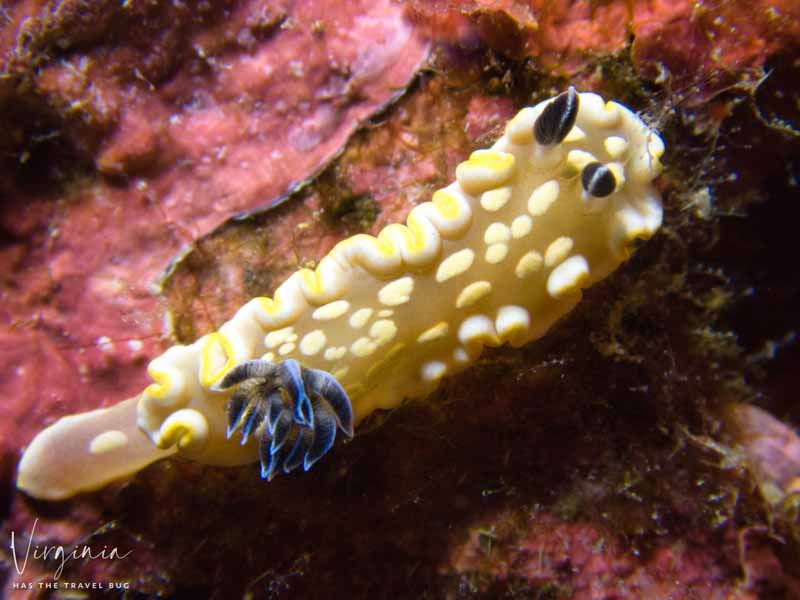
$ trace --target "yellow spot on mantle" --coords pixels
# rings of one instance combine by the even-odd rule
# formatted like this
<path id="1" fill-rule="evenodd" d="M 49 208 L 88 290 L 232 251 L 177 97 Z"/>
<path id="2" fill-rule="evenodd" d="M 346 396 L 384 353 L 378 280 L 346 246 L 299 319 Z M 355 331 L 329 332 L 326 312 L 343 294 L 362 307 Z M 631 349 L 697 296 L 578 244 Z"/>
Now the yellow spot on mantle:
<path id="1" fill-rule="evenodd" d="M 371 337 L 373 337 L 378 345 L 382 345 L 392 340 L 396 336 L 398 329 L 394 321 L 386 319 L 382 319 L 375 322 L 371 327 L 369 333 Z"/>
<path id="2" fill-rule="evenodd" d="M 512 189 L 509 185 L 504 187 L 482 193 L 480 202 L 482 207 L 489 212 L 496 212 L 505 206 L 511 198 L 512 194 Z"/>
<path id="3" fill-rule="evenodd" d="M 414 281 L 412 277 L 408 276 L 396 280 L 384 286 L 378 293 L 379 302 L 387 306 L 397 306 L 408 302 L 414 287 Z"/>
<path id="4" fill-rule="evenodd" d="M 505 224 L 498 222 L 489 224 L 484 234 L 484 242 L 488 245 L 509 241 L 511 234 L 510 229 Z"/>
<path id="5" fill-rule="evenodd" d="M 507 243 L 494 243 L 488 247 L 485 253 L 485 259 L 488 264 L 497 264 L 505 260 L 509 250 Z"/>
<path id="6" fill-rule="evenodd" d="M 477 281 L 464 288 L 457 298 L 456 305 L 458 309 L 468 307 L 474 304 L 490 293 L 492 289 L 492 285 L 487 281 Z"/>
<path id="7" fill-rule="evenodd" d="M 446 365 L 440 361 L 430 361 L 422 366 L 420 373 L 421 377 L 424 381 L 437 381 L 445 375 L 446 371 Z"/>
<path id="8" fill-rule="evenodd" d="M 109 430 L 98 435 L 92 439 L 89 445 L 89 452 L 94 455 L 104 454 L 121 448 L 128 444 L 128 437 L 124 432 L 117 430 Z"/>
<path id="9" fill-rule="evenodd" d="M 356 356 L 361 358 L 369 356 L 377 349 L 377 345 L 374 341 L 367 337 L 361 337 L 352 344 L 350 348 L 351 353 Z"/>
<path id="10" fill-rule="evenodd" d="M 544 263 L 547 268 L 552 267 L 562 262 L 569 254 L 573 247 L 573 240 L 569 237 L 563 236 L 558 238 L 549 245 L 545 253 Z"/>
<path id="11" fill-rule="evenodd" d="M 437 270 L 436 277 L 437 282 L 444 282 L 465 272 L 472 266 L 475 254 L 473 250 L 466 248 L 452 254 L 442 261 Z"/>
<path id="12" fill-rule="evenodd" d="M 583 256 L 577 255 L 569 258 L 554 269 L 548 278 L 547 285 L 548 294 L 555 299 L 562 297 L 577 290 L 588 277 L 589 269 L 586 259 Z"/>
<path id="13" fill-rule="evenodd" d="M 350 304 L 345 300 L 338 300 L 324 305 L 316 309 L 312 314 L 312 318 L 316 320 L 330 320 L 335 319 L 343 315 L 349 310 Z"/>
<path id="14" fill-rule="evenodd" d="M 532 231 L 533 221 L 528 215 L 521 215 L 512 221 L 511 230 L 512 236 L 516 239 L 524 237 Z"/>
<path id="15" fill-rule="evenodd" d="M 530 251 L 520 258 L 515 269 L 515 273 L 518 278 L 523 279 L 535 273 L 542 268 L 543 260 L 542 256 L 535 251 Z"/>
<path id="16" fill-rule="evenodd" d="M 281 329 L 269 332 L 265 337 L 265 345 L 267 349 L 274 349 L 281 345 L 292 337 L 294 331 L 293 327 L 289 326 Z"/>
<path id="17" fill-rule="evenodd" d="M 528 204 L 528 210 L 532 216 L 540 216 L 546 213 L 558 197 L 560 189 L 558 182 L 554 180 L 550 180 L 536 188 L 530 196 Z"/>
<path id="18" fill-rule="evenodd" d="M 445 336 L 449 330 L 449 326 L 447 322 L 441 321 L 420 334 L 417 339 L 417 343 L 425 343 L 439 339 Z"/>
<path id="19" fill-rule="evenodd" d="M 320 352 L 327 342 L 326 336 L 322 330 L 317 329 L 305 335 L 301 340 L 299 344 L 299 349 L 302 354 L 308 356 L 313 356 Z"/>
<path id="20" fill-rule="evenodd" d="M 295 350 L 296 346 L 293 342 L 287 342 L 279 347 L 278 354 L 282 356 L 285 356 L 291 353 Z"/>
<path id="21" fill-rule="evenodd" d="M 365 325 L 371 317 L 374 309 L 368 308 L 363 308 L 354 312 L 349 319 L 349 323 L 351 327 L 355 329 L 359 329 Z"/>
<path id="22" fill-rule="evenodd" d="M 347 350 L 345 346 L 341 346 L 339 347 L 330 347 L 325 350 L 324 355 L 325 360 L 332 361 L 337 360 L 341 358 L 345 355 Z"/>

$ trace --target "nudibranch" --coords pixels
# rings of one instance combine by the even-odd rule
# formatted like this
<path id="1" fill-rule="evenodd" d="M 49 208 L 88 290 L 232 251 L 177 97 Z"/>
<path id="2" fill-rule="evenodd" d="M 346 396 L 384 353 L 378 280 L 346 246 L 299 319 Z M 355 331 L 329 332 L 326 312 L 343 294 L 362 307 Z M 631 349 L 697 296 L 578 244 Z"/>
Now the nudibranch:
<path id="1" fill-rule="evenodd" d="M 406 224 L 391 224 L 374 237 L 362 233 L 340 242 L 311 270 L 301 268 L 276 289 L 273 298 L 259 297 L 247 302 L 224 326 L 189 345 L 176 345 L 151 362 L 147 371 L 153 382 L 141 394 L 108 408 L 64 417 L 37 435 L 26 450 L 18 467 L 18 487 L 36 498 L 61 499 L 100 487 L 175 453 L 209 464 L 228 465 L 260 462 L 263 478 L 311 465 L 330 449 L 338 429 L 351 436 L 355 425 L 376 409 L 391 409 L 407 399 L 428 395 L 444 377 L 459 372 L 479 357 L 483 346 L 522 345 L 538 338 L 580 301 L 583 289 L 606 277 L 628 258 L 634 239 L 651 237 L 663 221 L 660 197 L 652 183 L 661 171 L 662 139 L 634 113 L 618 103 L 572 89 L 517 113 L 491 148 L 476 151 L 456 168 L 456 180 L 410 211 Z"/>

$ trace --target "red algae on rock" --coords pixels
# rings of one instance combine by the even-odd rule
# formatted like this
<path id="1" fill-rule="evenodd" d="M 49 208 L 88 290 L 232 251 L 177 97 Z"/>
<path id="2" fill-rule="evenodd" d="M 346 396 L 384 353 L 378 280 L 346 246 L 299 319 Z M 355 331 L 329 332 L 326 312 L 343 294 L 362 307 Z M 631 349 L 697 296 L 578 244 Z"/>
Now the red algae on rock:
<path id="1" fill-rule="evenodd" d="M 620 56 L 629 52 L 636 72 L 642 77 L 662 83 L 674 101 L 699 109 L 717 96 L 735 88 L 741 93 L 755 88 L 767 70 L 767 61 L 786 52 L 792 53 L 800 34 L 800 4 L 791 0 L 758 0 L 752 3 L 659 0 L 655 1 L 631 0 L 611 2 L 548 0 L 476 0 L 429 2 L 412 0 L 408 3 L 410 14 L 432 35 L 469 48 L 481 43 L 504 56 L 517 60 L 530 59 L 538 70 L 556 76 L 591 81 L 595 67 L 609 56 Z M 729 107 L 723 102 L 706 107 L 701 115 L 716 122 L 729 113 Z"/>
<path id="2" fill-rule="evenodd" d="M 763 75 L 766 62 L 773 56 L 792 49 L 800 36 L 800 5 L 792 0 L 757 0 L 753 2 L 699 2 L 684 0 L 646 3 L 648 8 L 636 11 L 632 25 L 634 40 L 632 51 L 634 63 L 645 76 L 659 78 L 677 91 L 682 91 L 690 104 L 702 104 L 732 86 L 755 85 Z"/>
<path id="3" fill-rule="evenodd" d="M 491 597 L 505 589 L 517 597 L 533 596 L 590 600 L 598 598 L 668 598 L 676 600 L 689 600 L 701 596 L 715 600 L 755 600 L 760 597 L 751 582 L 736 582 L 740 562 L 734 543 L 722 544 L 700 532 L 690 533 L 687 538 L 662 544 L 645 558 L 613 533 L 591 522 L 578 521 L 568 522 L 549 514 L 534 514 L 522 537 L 484 529 L 472 531 L 468 542 L 457 550 L 452 563 L 461 585 L 480 596 Z M 508 516 L 498 515 L 497 522 L 508 521 Z"/>
<path id="4" fill-rule="evenodd" d="M 409 5 L 412 16 L 430 27 L 433 35 L 446 37 L 453 43 L 473 45 L 478 38 L 489 47 L 515 59 L 533 58 L 539 69 L 560 76 L 572 76 L 582 69 L 594 57 L 614 53 L 624 48 L 626 40 L 626 28 L 629 18 L 629 8 L 625 2 L 612 2 L 596 3 L 585 0 L 577 2 L 542 0 L 483 0 L 456 2 L 429 2 L 412 0 Z"/>
<path id="5" fill-rule="evenodd" d="M 744 452 L 744 463 L 752 474 L 764 499 L 774 508 L 787 511 L 790 519 L 796 519 L 800 511 L 800 437 L 795 430 L 780 421 L 766 411 L 756 406 L 742 403 L 731 403 L 724 408 L 723 418 L 729 435 L 734 444 Z"/>

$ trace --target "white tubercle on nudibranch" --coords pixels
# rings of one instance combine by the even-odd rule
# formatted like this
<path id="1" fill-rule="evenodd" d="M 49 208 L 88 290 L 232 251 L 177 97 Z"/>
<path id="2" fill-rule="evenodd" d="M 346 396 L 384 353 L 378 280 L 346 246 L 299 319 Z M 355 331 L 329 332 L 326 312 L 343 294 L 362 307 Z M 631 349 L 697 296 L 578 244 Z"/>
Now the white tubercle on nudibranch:
<path id="1" fill-rule="evenodd" d="M 518 113 L 492 148 L 476 151 L 456 168 L 456 181 L 411 210 L 405 225 L 391 224 L 374 237 L 360 234 L 338 243 L 314 270 L 300 269 L 279 286 L 272 298 L 254 298 L 218 330 L 187 346 L 176 345 L 151 362 L 147 371 L 154 382 L 138 396 L 111 408 L 65 417 L 35 437 L 20 462 L 17 486 L 33 496 L 54 500 L 97 488 L 176 452 L 205 463 L 229 465 L 260 461 L 263 478 L 313 465 L 332 446 L 337 429 L 352 435 L 353 426 L 376 409 L 391 409 L 407 398 L 426 396 L 446 377 L 462 370 L 478 357 L 483 347 L 508 343 L 517 347 L 540 337 L 581 299 L 581 290 L 606 277 L 626 259 L 633 239 L 650 237 L 661 225 L 662 207 L 652 181 L 661 171 L 662 140 L 625 106 L 571 90 Z"/>

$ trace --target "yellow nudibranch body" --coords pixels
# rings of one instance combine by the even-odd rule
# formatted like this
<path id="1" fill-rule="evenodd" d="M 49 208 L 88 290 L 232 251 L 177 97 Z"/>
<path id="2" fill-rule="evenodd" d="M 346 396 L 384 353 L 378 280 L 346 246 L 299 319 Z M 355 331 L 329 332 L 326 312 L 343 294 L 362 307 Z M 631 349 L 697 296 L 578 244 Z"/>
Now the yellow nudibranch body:
<path id="1" fill-rule="evenodd" d="M 257 358 L 274 363 L 293 359 L 305 368 L 326 371 L 340 383 L 350 400 L 355 424 L 376 409 L 391 409 L 407 398 L 421 397 L 434 390 L 442 378 L 463 370 L 480 355 L 483 346 L 522 345 L 540 337 L 581 299 L 582 289 L 606 277 L 628 257 L 631 241 L 651 237 L 663 220 L 660 198 L 651 181 L 661 172 L 660 158 L 664 149 L 661 139 L 625 106 L 570 89 L 559 97 L 519 111 L 491 149 L 477 151 L 456 169 L 456 181 L 410 211 L 406 225 L 390 224 L 375 237 L 360 234 L 338 243 L 314 270 L 300 269 L 279 286 L 272 298 L 253 298 L 218 330 L 189 345 L 176 345 L 151 362 L 147 371 L 154 382 L 138 396 L 110 408 L 66 417 L 37 435 L 20 461 L 18 486 L 32 496 L 55 500 L 99 487 L 176 452 L 207 464 L 231 465 L 257 461 L 258 442 L 228 439 L 226 405 L 232 394 L 218 385 L 235 366 Z"/>

